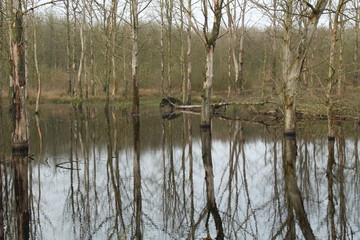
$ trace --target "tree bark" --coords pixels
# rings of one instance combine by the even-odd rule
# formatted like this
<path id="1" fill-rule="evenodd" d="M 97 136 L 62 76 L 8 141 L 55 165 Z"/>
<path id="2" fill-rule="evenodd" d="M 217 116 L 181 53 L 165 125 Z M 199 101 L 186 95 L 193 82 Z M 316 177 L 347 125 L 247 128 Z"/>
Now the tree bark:
<path id="1" fill-rule="evenodd" d="M 139 114 L 140 112 L 139 88 L 138 69 L 138 16 L 138 0 L 131 0 L 131 13 L 132 35 L 132 74 L 133 94 L 132 113 L 135 114 Z"/>
<path id="2" fill-rule="evenodd" d="M 25 41 L 23 33 L 23 16 L 21 0 L 10 0 L 10 17 L 11 25 L 10 31 L 11 41 L 10 50 L 11 54 L 12 80 L 12 89 L 13 93 L 12 104 L 13 129 L 12 134 L 12 145 L 14 151 L 28 151 L 28 123 L 26 107 L 26 84 L 25 54 L 24 43 Z"/>
<path id="3" fill-rule="evenodd" d="M 206 58 L 206 75 L 205 80 L 203 86 L 202 105 L 201 116 L 201 125 L 206 126 L 210 126 L 211 116 L 211 104 L 212 90 L 213 70 L 214 50 L 215 50 L 213 45 L 209 45 L 207 49 Z"/>

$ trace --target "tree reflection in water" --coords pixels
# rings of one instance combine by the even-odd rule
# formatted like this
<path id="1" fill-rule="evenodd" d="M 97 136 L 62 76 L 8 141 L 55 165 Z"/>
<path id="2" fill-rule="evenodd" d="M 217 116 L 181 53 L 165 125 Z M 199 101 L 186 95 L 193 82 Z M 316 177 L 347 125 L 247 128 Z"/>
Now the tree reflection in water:
<path id="1" fill-rule="evenodd" d="M 287 210 L 288 214 L 287 223 L 287 228 L 286 239 L 296 239 L 295 218 L 298 222 L 305 239 L 315 239 L 315 236 L 311 227 L 306 213 L 304 207 L 302 196 L 297 184 L 296 169 L 296 154 L 297 156 L 296 135 L 290 135 L 284 134 L 283 151 L 283 166 L 284 170 L 285 192 L 287 204 Z"/>
<path id="2" fill-rule="evenodd" d="M 211 141 L 212 143 L 211 132 L 211 122 L 210 126 L 200 127 L 201 138 L 202 148 L 202 157 L 205 173 L 206 188 L 207 210 L 206 229 L 209 238 L 210 236 L 208 222 L 209 224 L 210 213 L 214 220 L 217 234 L 216 239 L 222 240 L 224 237 L 222 222 L 216 202 L 215 195 L 214 176 L 213 172 L 212 155 L 212 146 Z"/>
<path id="3" fill-rule="evenodd" d="M 14 178 L 15 200 L 16 211 L 17 221 L 17 239 L 21 240 L 25 240 L 30 239 L 30 219 L 31 217 L 29 204 L 28 185 L 28 160 L 29 162 L 27 151 L 25 152 L 14 152 L 13 155 Z"/>
<path id="4" fill-rule="evenodd" d="M 6 127 L 9 122 L 4 114 L 2 122 L 0 137 L 9 141 L 0 141 L 1 157 L 0 171 L 1 175 L 0 222 L 0 239 L 16 239 L 19 231 L 25 228 L 18 228 L 18 216 L 26 222 L 26 215 L 19 214 L 27 209 L 30 217 L 28 237 L 32 239 L 199 239 L 206 237 L 221 239 L 324 239 L 359 239 L 360 230 L 358 210 L 360 196 L 359 187 L 357 125 L 344 123 L 337 133 L 335 141 L 327 141 L 326 124 L 313 122 L 300 128 L 297 137 L 289 136 L 282 137 L 282 130 L 274 123 L 265 124 L 245 121 L 213 119 L 211 129 L 200 129 L 198 116 L 184 114 L 170 122 L 154 114 L 144 114 L 140 116 L 127 115 L 126 110 L 113 108 L 106 112 L 97 108 L 83 108 L 84 112 L 66 111 L 48 114 L 44 110 L 40 118 L 30 120 L 31 154 L 36 159 L 30 161 L 26 158 L 11 157 L 11 128 Z M 15 183 L 23 183 L 15 188 Z M 28 203 L 18 201 L 27 199 Z M 22 181 L 15 180 L 22 176 Z"/>

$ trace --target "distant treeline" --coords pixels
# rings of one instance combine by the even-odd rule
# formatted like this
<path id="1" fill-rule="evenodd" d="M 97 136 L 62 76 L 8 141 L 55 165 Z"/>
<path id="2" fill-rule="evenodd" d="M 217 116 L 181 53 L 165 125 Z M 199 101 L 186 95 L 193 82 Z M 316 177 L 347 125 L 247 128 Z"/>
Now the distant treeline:
<path id="1" fill-rule="evenodd" d="M 37 49 L 39 68 L 41 75 L 43 92 L 45 96 L 47 91 L 55 91 L 61 94 L 67 94 L 69 77 L 67 49 L 67 34 L 68 28 L 66 19 L 52 12 L 35 16 L 35 27 L 37 39 Z M 276 30 L 276 37 L 272 28 L 254 28 L 246 28 L 244 43 L 244 89 L 272 89 L 281 88 L 277 80 L 281 78 L 281 29 Z M 139 32 L 139 70 L 140 88 L 155 90 L 161 93 L 161 88 L 167 88 L 167 81 L 161 82 L 162 71 L 161 64 L 161 26 L 157 21 L 141 22 Z M 84 33 L 86 37 L 85 70 L 83 77 L 83 91 L 90 95 L 101 95 L 105 87 L 105 77 L 111 66 L 106 66 L 106 57 L 109 53 L 106 48 L 107 30 L 100 24 L 95 24 L 91 27 L 87 26 Z M 320 27 L 308 52 L 301 81 L 304 85 L 318 87 L 325 83 L 328 73 L 329 55 L 331 32 L 327 27 Z M 129 26 L 124 23 L 116 25 L 115 31 L 115 44 L 116 87 L 118 96 L 131 90 L 131 39 Z M 171 67 L 172 88 L 175 95 L 180 95 L 184 73 L 183 63 L 186 59 L 186 29 L 181 29 L 179 24 L 172 27 L 171 35 L 172 47 L 170 58 L 168 50 L 163 51 L 165 61 L 164 68 L 164 74 L 167 79 L 169 72 L 167 68 Z M 344 81 L 343 86 L 353 86 L 358 84 L 356 72 L 359 68 L 354 61 L 355 48 L 358 44 L 356 28 L 349 23 L 339 37 L 343 48 L 341 52 L 337 50 L 336 59 L 338 69 L 342 69 Z M 227 90 L 230 83 L 235 93 L 235 88 L 233 68 L 229 54 L 229 35 L 226 29 L 222 29 L 222 34 L 217 42 L 214 65 L 214 90 Z M 193 90 L 201 90 L 205 72 L 205 47 L 193 31 L 192 42 L 192 82 Z M 36 91 L 37 85 L 33 53 L 33 36 L 30 17 L 26 17 L 26 29 L 28 84 L 30 91 Z M 9 84 L 9 59 L 7 26 L 2 24 L 1 51 L 1 83 L 5 92 Z M 71 41 L 74 61 L 73 69 L 76 76 L 81 50 L 78 26 L 74 25 L 74 37 Z M 163 44 L 166 48 L 169 37 L 165 35 Z M 76 83 L 72 85 L 76 89 Z M 273 43 L 278 40 L 278 44 Z"/>

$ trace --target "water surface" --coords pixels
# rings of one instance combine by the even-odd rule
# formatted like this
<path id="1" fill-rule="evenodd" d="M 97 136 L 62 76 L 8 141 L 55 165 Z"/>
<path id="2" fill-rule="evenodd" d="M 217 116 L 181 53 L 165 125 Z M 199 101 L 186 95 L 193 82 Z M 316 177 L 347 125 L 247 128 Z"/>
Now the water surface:
<path id="1" fill-rule="evenodd" d="M 283 138 L 281 121 L 271 120 L 251 121 L 214 118 L 211 129 L 200 129 L 199 115 L 183 114 L 172 120 L 162 119 L 158 108 L 143 109 L 141 116 L 131 116 L 127 109 L 115 108 L 105 112 L 103 108 L 85 108 L 80 112 L 66 106 L 49 106 L 43 109 L 39 118 L 32 115 L 29 121 L 30 141 L 30 157 L 19 159 L 11 154 L 11 137 L 10 118 L 4 109 L 0 119 L 1 194 L 0 205 L 0 219 L 1 231 L 6 239 L 16 239 L 20 233 L 18 229 L 27 230 L 29 239 L 199 239 L 211 236 L 214 240 L 220 228 L 226 239 L 305 239 L 306 234 L 314 234 L 317 239 L 339 238 L 344 239 L 360 239 L 359 203 L 360 191 L 359 150 L 358 142 L 360 125 L 350 122 L 338 123 L 335 143 L 327 140 L 326 122 L 307 121 L 298 123 L 297 138 Z M 29 229 L 21 228 L 23 221 L 29 220 Z M 19 213 L 28 212 L 28 217 Z"/>

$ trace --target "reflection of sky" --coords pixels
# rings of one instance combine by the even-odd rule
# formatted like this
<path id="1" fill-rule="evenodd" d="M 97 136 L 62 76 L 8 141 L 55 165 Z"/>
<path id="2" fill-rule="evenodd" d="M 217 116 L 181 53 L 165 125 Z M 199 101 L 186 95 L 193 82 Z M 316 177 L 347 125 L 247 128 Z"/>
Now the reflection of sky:
<path id="1" fill-rule="evenodd" d="M 236 173 L 237 180 L 232 181 L 230 212 L 229 203 L 229 142 L 214 140 L 212 146 L 212 153 L 216 198 L 226 235 L 230 239 L 236 239 L 235 232 L 238 239 L 255 237 L 259 239 L 270 239 L 280 227 L 287 217 L 283 188 L 281 154 L 281 142 L 277 142 L 277 181 L 280 198 L 275 198 L 274 189 L 275 183 L 274 172 L 273 143 L 260 141 L 245 143 L 244 156 L 241 152 Z M 81 191 L 75 198 L 79 203 L 75 203 L 76 219 L 74 224 L 72 219 L 70 195 L 70 171 L 62 169 L 55 170 L 50 156 L 50 167 L 41 165 L 40 169 L 41 185 L 40 216 L 43 239 L 79 239 L 79 237 L 92 235 L 93 239 L 108 239 L 115 224 L 115 215 L 114 195 L 109 174 L 106 149 L 96 149 L 96 190 L 94 184 L 94 171 L 93 156 L 90 151 L 89 179 L 90 183 L 89 199 L 90 225 L 86 222 L 86 211 L 85 170 L 84 163 L 80 163 L 79 182 L 74 171 L 74 192 Z M 164 212 L 163 187 L 164 172 L 162 150 L 142 152 L 141 158 L 143 227 L 144 239 L 185 239 L 190 229 L 188 221 L 181 222 L 186 213 L 189 218 L 190 197 L 189 166 L 188 158 L 186 158 L 185 187 L 185 205 L 183 199 L 182 147 L 175 147 L 174 152 L 174 175 L 178 198 L 167 198 L 168 212 Z M 326 223 L 327 201 L 326 156 L 327 151 L 322 147 L 306 143 L 308 152 L 307 161 L 304 155 L 305 142 L 301 140 L 297 142 L 299 151 L 297 165 L 298 185 L 304 197 L 304 204 L 315 235 L 320 239 L 325 239 L 329 236 Z M 127 155 L 122 151 L 119 157 L 119 163 L 123 216 L 129 239 L 134 225 L 132 200 L 133 188 L 132 154 L 130 150 Z M 359 191 L 355 192 L 353 182 L 356 175 L 350 168 L 353 164 L 354 142 L 346 141 L 347 163 L 345 186 L 348 227 L 355 232 L 354 238 L 359 237 L 358 205 Z M 202 210 L 206 205 L 206 199 L 203 164 L 201 158 L 201 144 L 199 139 L 195 139 L 193 145 L 194 167 L 194 183 L 195 221 L 197 221 Z M 35 199 L 39 196 L 36 165 L 33 169 L 33 188 Z M 204 218 L 196 233 L 197 238 L 205 236 Z M 167 186 L 169 189 L 169 153 L 166 151 L 166 172 Z M 338 196 L 339 184 L 337 181 L 334 187 L 335 196 Z M 98 196 L 98 204 L 95 203 L 95 189 Z M 309 171 L 302 170 L 307 162 Z M 302 238 L 301 231 L 297 229 L 298 237 Z M 212 236 L 215 236 L 215 230 L 212 226 Z M 166 229 L 165 218 L 169 219 Z M 335 210 L 339 213 L 339 203 Z M 243 165 L 245 155 L 245 170 Z M 246 183 L 248 192 L 244 189 Z M 238 203 L 234 202 L 238 196 Z"/>

